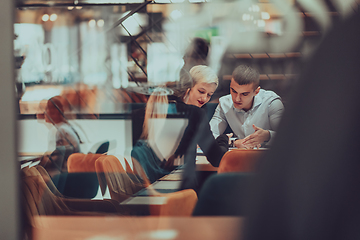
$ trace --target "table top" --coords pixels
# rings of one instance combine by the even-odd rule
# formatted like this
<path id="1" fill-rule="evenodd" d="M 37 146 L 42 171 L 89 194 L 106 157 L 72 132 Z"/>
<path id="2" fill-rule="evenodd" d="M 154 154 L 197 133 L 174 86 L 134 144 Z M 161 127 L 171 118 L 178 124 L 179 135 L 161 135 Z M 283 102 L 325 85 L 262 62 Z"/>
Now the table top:
<path id="1" fill-rule="evenodd" d="M 35 216 L 34 240 L 61 240 L 65 239 L 70 240 L 75 239 L 79 240 L 86 239 L 101 239 L 105 240 L 116 239 L 128 240 L 137 239 L 145 239 L 185 240 L 200 239 L 212 240 L 225 239 L 230 240 L 239 238 L 243 222 L 243 218 L 237 217 L 155 217 L 151 216 L 143 217 L 113 216 Z"/>
<path id="2" fill-rule="evenodd" d="M 199 171 L 210 171 L 217 172 L 217 170 L 218 168 L 211 165 L 211 163 L 207 160 L 206 156 L 202 155 L 198 156 L 196 156 L 196 170 Z"/>

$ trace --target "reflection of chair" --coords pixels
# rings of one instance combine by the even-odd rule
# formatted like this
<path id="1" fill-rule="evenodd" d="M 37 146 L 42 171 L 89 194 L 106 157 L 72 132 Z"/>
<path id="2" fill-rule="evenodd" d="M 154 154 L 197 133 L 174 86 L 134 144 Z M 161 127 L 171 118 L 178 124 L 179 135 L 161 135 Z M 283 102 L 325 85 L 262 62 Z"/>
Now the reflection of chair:
<path id="1" fill-rule="evenodd" d="M 102 200 L 97 200 L 67 199 L 53 194 L 46 184 L 42 175 L 37 169 L 41 169 L 42 173 L 45 173 L 44 177 L 48 177 L 51 182 L 49 175 L 45 172 L 47 171 L 40 166 L 38 167 L 26 167 L 21 170 L 21 198 L 22 208 L 24 212 L 24 219 L 27 231 L 31 231 L 31 227 L 34 227 L 33 217 L 39 215 L 102 215 L 106 213 L 119 213 L 119 208 L 113 201 L 109 200 L 104 201 Z"/>
<path id="2" fill-rule="evenodd" d="M 154 205 L 150 207 L 150 215 L 173 216 L 190 216 L 194 208 L 197 201 L 197 195 L 195 191 L 191 189 L 188 189 L 164 194 L 159 192 L 151 187 L 149 179 L 147 177 L 145 172 L 140 164 L 136 159 L 132 158 L 133 170 L 134 175 L 143 183 L 146 188 L 147 186 L 149 191 L 153 195 L 164 197 L 166 197 L 166 203 L 162 205 L 158 206 Z"/>
<path id="3" fill-rule="evenodd" d="M 107 186 L 109 190 L 111 198 L 121 202 L 128 198 L 145 187 L 132 173 L 127 173 L 124 169 L 121 163 L 118 158 L 112 155 L 104 155 L 96 160 L 95 166 L 99 181 L 102 192 L 104 194 Z"/>
<path id="4" fill-rule="evenodd" d="M 144 185 L 145 187 L 149 187 L 147 186 L 151 185 L 150 181 L 147 176 L 145 172 L 140 164 L 136 159 L 132 158 L 132 161 L 133 169 L 128 170 L 134 171 L 133 172 Z"/>
<path id="5" fill-rule="evenodd" d="M 76 198 L 94 198 L 97 193 L 99 188 L 99 184 L 97 176 L 95 169 L 95 162 L 97 158 L 101 156 L 101 154 L 92 154 L 74 153 L 69 156 L 67 164 L 68 172 L 58 174 L 52 177 L 52 179 L 56 187 L 64 196 Z"/>
<path id="6" fill-rule="evenodd" d="M 125 159 L 127 173 L 117 157 L 110 155 L 100 157 L 96 161 L 96 169 L 98 174 L 100 185 L 104 193 L 107 184 L 108 186 L 111 198 L 121 202 L 130 197 L 142 189 L 150 185 L 145 173 L 140 164 L 133 158 L 133 169 L 127 164 L 127 160 Z M 166 197 L 166 203 L 161 205 L 149 205 L 149 212 L 151 215 L 176 216 L 190 216 L 197 201 L 197 196 L 194 190 L 188 189 L 172 193 L 163 194 L 158 192 L 154 189 L 150 188 L 149 191 L 154 195 L 161 197 Z"/>
<path id="7" fill-rule="evenodd" d="M 244 214 L 244 205 L 245 195 L 252 173 L 223 173 L 210 176 L 205 182 L 201 189 L 199 194 L 199 198 L 193 213 L 194 216 L 211 215 L 216 215 L 239 216 Z"/>
<path id="8" fill-rule="evenodd" d="M 239 149 L 235 149 L 225 153 L 220 162 L 218 169 L 218 173 L 233 172 L 251 172 L 255 170 L 257 162 L 259 158 L 264 152 L 266 150 L 251 150 Z"/>

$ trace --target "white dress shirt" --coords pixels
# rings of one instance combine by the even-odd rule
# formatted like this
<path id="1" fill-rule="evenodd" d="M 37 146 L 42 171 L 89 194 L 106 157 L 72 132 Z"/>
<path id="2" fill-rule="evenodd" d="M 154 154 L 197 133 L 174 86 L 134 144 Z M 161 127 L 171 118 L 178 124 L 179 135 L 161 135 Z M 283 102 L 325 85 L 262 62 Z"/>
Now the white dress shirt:
<path id="1" fill-rule="evenodd" d="M 284 109 L 281 99 L 277 94 L 271 91 L 260 89 L 259 93 L 254 98 L 253 106 L 250 110 L 246 111 L 234 107 L 231 94 L 224 96 L 219 99 L 219 103 L 211 120 L 210 123 L 211 130 L 215 138 L 223 133 L 229 124 L 236 138 L 242 139 L 255 132 L 252 126 L 254 123 L 254 125 L 270 132 L 270 142 L 273 138 Z"/>

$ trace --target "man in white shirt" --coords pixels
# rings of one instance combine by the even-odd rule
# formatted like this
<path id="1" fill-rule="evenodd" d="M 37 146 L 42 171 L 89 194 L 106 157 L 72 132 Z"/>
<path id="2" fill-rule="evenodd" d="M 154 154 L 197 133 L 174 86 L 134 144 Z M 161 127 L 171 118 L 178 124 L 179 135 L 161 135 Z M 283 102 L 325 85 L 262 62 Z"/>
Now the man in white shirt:
<path id="1" fill-rule="evenodd" d="M 246 65 L 239 65 L 233 72 L 230 87 L 230 94 L 220 98 L 219 103 L 210 122 L 211 130 L 215 138 L 224 132 L 229 125 L 238 139 L 234 142 L 234 147 L 251 149 L 263 145 L 269 144 L 274 137 L 275 131 L 283 113 L 284 107 L 280 98 L 277 94 L 271 91 L 260 89 L 259 82 L 260 75 L 258 71 Z"/>

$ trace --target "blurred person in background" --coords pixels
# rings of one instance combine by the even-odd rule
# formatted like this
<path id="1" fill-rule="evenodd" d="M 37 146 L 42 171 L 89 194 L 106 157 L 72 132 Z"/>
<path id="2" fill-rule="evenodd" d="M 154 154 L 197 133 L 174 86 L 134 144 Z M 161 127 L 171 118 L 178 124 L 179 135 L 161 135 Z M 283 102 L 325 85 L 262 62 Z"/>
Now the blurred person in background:
<path id="1" fill-rule="evenodd" d="M 284 109 L 283 103 L 278 95 L 272 91 L 260 89 L 259 82 L 260 73 L 255 69 L 246 65 L 239 65 L 233 72 L 230 87 L 230 94 L 220 98 L 219 103 L 210 122 L 211 130 L 215 138 L 223 133 L 229 125 L 237 139 L 234 143 L 234 147 L 241 148 L 251 149 L 269 144 L 274 137 Z"/>
<path id="2" fill-rule="evenodd" d="M 208 65 L 208 61 L 207 59 L 209 51 L 209 44 L 205 39 L 201 38 L 194 38 L 186 50 L 183 58 L 184 62 L 184 66 L 182 68 L 180 72 L 180 76 L 181 75 L 185 72 L 189 72 L 192 67 L 198 65 Z"/>
<path id="3" fill-rule="evenodd" d="M 67 158 L 73 153 L 80 152 L 80 146 L 81 140 L 78 134 L 74 128 L 70 124 L 65 117 L 65 113 L 69 106 L 66 99 L 60 96 L 56 96 L 51 98 L 47 101 L 44 114 L 45 122 L 52 124 L 55 128 L 56 132 L 54 138 L 50 137 L 49 142 L 50 140 L 50 154 L 45 154 L 42 158 L 40 164 L 48 171 L 51 176 L 56 173 L 63 172 L 67 172 Z"/>

